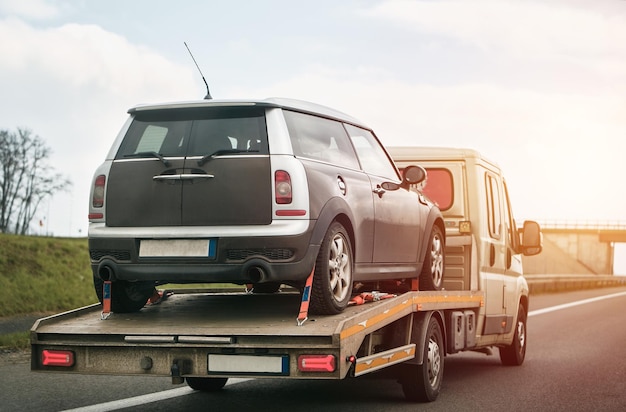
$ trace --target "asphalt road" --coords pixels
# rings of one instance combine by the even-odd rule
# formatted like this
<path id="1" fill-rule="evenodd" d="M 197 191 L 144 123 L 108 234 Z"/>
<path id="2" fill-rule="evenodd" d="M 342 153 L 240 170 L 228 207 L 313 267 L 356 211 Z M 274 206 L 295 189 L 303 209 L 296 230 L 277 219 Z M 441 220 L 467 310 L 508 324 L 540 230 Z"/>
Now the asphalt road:
<path id="1" fill-rule="evenodd" d="M 400 386 L 392 380 L 358 378 L 341 381 L 250 380 L 233 381 L 218 394 L 195 393 L 184 385 L 172 386 L 168 378 L 91 376 L 30 373 L 27 356 L 3 357 L 0 367 L 0 411 L 56 411 L 78 408 L 87 411 L 122 410 L 145 411 L 199 410 L 240 411 L 248 410 L 259 411 L 411 411 L 416 409 L 429 411 L 626 411 L 626 287 L 531 297 L 531 310 L 528 322 L 529 340 L 526 361 L 521 367 L 502 367 L 496 350 L 492 356 L 475 353 L 457 354 L 446 358 L 443 388 L 438 400 L 434 403 L 414 405 L 404 400 Z M 585 300 L 608 295 L 614 297 L 590 301 Z M 558 306 L 581 301 L 585 303 L 572 306 Z"/>

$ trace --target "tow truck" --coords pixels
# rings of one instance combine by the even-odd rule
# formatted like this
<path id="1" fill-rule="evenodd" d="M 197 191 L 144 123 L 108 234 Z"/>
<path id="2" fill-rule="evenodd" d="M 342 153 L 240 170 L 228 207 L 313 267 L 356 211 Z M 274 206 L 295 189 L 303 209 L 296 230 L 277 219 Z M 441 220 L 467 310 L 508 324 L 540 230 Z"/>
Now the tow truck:
<path id="1" fill-rule="evenodd" d="M 527 345 L 526 322 L 528 303 L 528 286 L 521 272 L 521 254 L 531 255 L 541 252 L 540 227 L 534 222 L 525 222 L 523 229 L 517 230 L 512 221 L 506 188 L 499 168 L 474 151 L 448 149 L 436 151 L 400 148 L 391 151 L 400 167 L 405 162 L 424 162 L 433 179 L 440 179 L 438 187 L 447 187 L 455 193 L 431 194 L 447 204 L 442 208 L 446 224 L 446 264 L 443 291 L 419 291 L 417 279 L 408 287 L 401 288 L 396 284 L 377 284 L 369 291 L 360 290 L 348 307 L 339 314 L 308 317 L 307 307 L 311 275 L 303 291 L 286 289 L 275 294 L 257 294 L 244 290 L 180 290 L 162 291 L 164 301 L 146 306 L 138 313 L 111 313 L 106 310 L 106 289 L 104 302 L 40 319 L 31 328 L 31 370 L 40 372 L 171 377 L 173 384 L 186 382 L 193 389 L 205 391 L 221 390 L 229 378 L 332 379 L 355 378 L 386 369 L 401 385 L 407 401 L 427 402 L 436 400 L 441 390 L 445 356 L 467 350 L 483 351 L 498 346 L 502 363 L 506 365 L 523 364 Z"/>

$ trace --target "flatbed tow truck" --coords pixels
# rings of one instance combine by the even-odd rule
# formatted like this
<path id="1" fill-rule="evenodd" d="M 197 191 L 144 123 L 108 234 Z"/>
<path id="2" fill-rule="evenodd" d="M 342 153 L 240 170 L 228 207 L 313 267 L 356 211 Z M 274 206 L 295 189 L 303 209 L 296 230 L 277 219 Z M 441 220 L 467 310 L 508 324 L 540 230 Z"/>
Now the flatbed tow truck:
<path id="1" fill-rule="evenodd" d="M 455 351 L 475 344 L 476 316 L 484 305 L 483 292 L 458 291 L 422 292 L 411 291 L 396 295 L 372 293 L 362 296 L 371 303 L 350 306 L 339 315 L 312 317 L 304 322 L 295 318 L 301 294 L 289 291 L 269 295 L 229 292 L 225 293 L 184 290 L 175 292 L 160 304 L 147 306 L 138 313 L 111 314 L 105 321 L 101 315 L 102 305 L 96 304 L 38 320 L 31 330 L 32 355 L 30 368 L 34 371 L 93 374 L 171 376 L 173 383 L 187 382 L 194 389 L 211 391 L 223 387 L 229 377 L 323 379 L 340 379 L 359 376 L 401 363 L 397 376 L 408 400 L 427 401 L 436 399 L 441 385 L 445 347 Z"/>
<path id="2" fill-rule="evenodd" d="M 531 256 L 541 252 L 541 235 L 538 223 L 527 220 L 518 231 L 512 214 L 505 182 L 499 167 L 474 151 L 465 149 L 392 147 L 391 153 L 399 167 L 415 163 L 425 165 L 430 181 L 424 190 L 439 203 L 445 220 L 446 230 L 444 289 L 439 291 L 420 291 L 416 279 L 399 291 L 373 284 L 371 293 L 355 296 L 354 303 L 339 314 L 307 318 L 308 292 L 313 273 L 304 289 L 269 294 L 178 290 L 160 303 L 146 306 L 138 313 L 111 313 L 106 310 L 107 301 L 38 320 L 31 329 L 31 367 L 32 371 L 115 375 L 170 376 L 173 383 L 187 382 L 192 389 L 212 391 L 221 389 L 230 377 L 310 379 L 341 379 L 360 376 L 385 369 L 401 384 L 408 401 L 434 401 L 441 390 L 445 355 L 467 350 L 486 352 L 496 346 L 504 365 L 522 365 L 527 345 L 528 284 L 523 276 L 521 255 Z"/>

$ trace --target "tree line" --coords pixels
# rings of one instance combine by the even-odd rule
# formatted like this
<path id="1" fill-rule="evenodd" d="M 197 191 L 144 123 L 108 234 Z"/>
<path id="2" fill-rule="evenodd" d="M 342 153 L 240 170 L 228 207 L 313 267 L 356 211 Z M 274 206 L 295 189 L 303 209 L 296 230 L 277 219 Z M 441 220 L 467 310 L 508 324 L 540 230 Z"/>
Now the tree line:
<path id="1" fill-rule="evenodd" d="M 56 172 L 49 162 L 51 151 L 42 138 L 34 134 L 29 129 L 18 128 L 16 132 L 8 130 L 0 130 L 0 233 L 28 234 L 31 223 L 42 201 L 59 191 L 66 191 L 71 185 L 71 181 L 67 178 Z"/>

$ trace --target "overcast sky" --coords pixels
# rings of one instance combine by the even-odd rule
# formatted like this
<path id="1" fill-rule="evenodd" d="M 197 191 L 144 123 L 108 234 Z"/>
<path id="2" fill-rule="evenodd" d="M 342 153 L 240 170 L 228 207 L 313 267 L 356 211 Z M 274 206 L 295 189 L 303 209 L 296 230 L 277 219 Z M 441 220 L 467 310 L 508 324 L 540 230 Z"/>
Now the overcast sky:
<path id="1" fill-rule="evenodd" d="M 46 222 L 43 229 L 55 235 L 86 235 L 88 195 L 93 171 L 101 162 L 127 115 L 127 108 L 139 103 L 196 99 L 205 96 L 204 84 L 183 43 L 187 41 L 208 81 L 213 98 L 261 98 L 277 96 L 309 100 L 339 109 L 370 124 L 384 144 L 472 147 L 501 165 L 509 182 L 514 211 L 517 219 L 626 220 L 626 0 L 446 0 L 244 1 L 0 0 L 0 129 L 29 128 L 53 149 L 52 166 L 73 181 L 72 190 L 45 203 L 37 217 Z"/>

